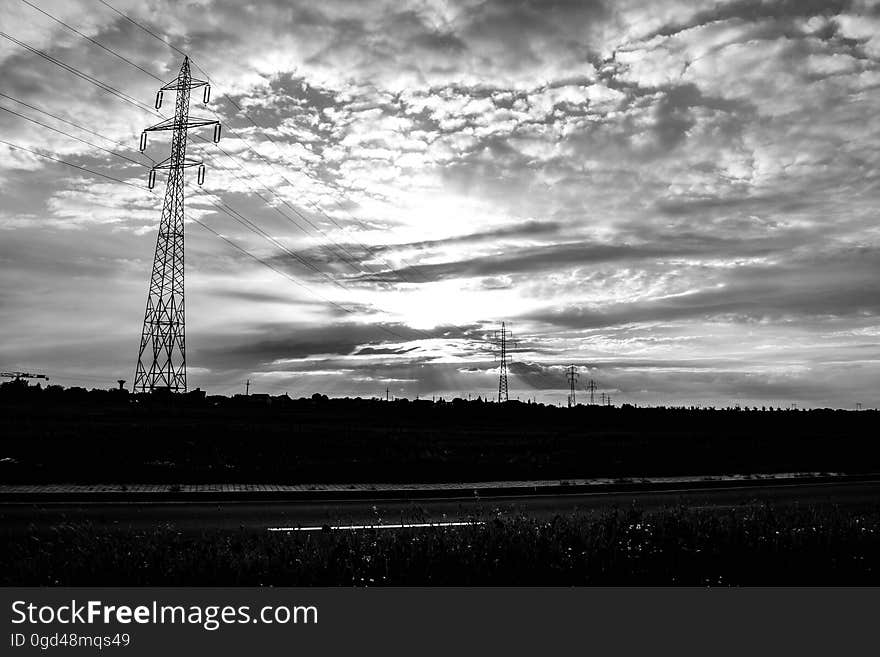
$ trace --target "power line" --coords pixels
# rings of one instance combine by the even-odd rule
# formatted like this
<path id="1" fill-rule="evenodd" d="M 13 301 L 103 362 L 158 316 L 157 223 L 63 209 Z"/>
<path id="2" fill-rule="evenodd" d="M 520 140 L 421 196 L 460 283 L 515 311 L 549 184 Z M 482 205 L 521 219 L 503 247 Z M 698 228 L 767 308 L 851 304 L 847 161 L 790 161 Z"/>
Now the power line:
<path id="1" fill-rule="evenodd" d="M 72 67 L 65 65 L 57 59 L 46 56 L 49 60 L 78 75 L 101 89 L 133 104 L 135 104 L 142 109 L 141 104 L 136 101 L 132 103 L 132 99 L 126 98 L 124 94 L 116 93 L 115 88 L 91 77 Z M 263 236 L 276 246 L 286 251 L 292 256 L 304 264 L 318 273 L 324 276 L 334 284 L 344 289 L 344 287 L 327 274 L 319 269 L 314 265 L 309 262 L 302 256 L 300 256 L 291 252 L 270 237 L 263 231 L 251 222 L 238 213 L 238 214 L 253 227 L 254 232 L 258 231 L 263 234 Z M 74 166 L 85 171 L 92 172 L 92 171 L 84 167 L 80 167 L 79 165 L 74 165 L 55 158 L 50 157 L 23 147 L 19 147 L 14 145 L 9 142 L 3 142 L 15 147 L 20 148 L 23 150 L 27 150 L 37 155 L 43 156 L 53 160 Z M 96 172 L 92 173 L 109 179 L 136 187 L 141 188 L 140 186 L 134 185 L 110 176 Z M 41 56 L 46 54 L 31 48 L 25 44 L 14 39 L 3 33 L 0 34 L 18 43 L 26 48 L 34 51 Z M 150 109 L 145 110 L 153 114 L 156 114 L 163 118 L 161 114 Z M 265 198 L 258 194 L 259 197 L 265 202 L 272 207 Z M 226 150 L 222 151 L 227 154 L 231 159 L 232 157 Z M 50 126 L 44 126 L 54 130 L 56 130 Z M 17 114 L 11 110 L 6 110 L 12 113 Z M 68 135 L 75 139 L 79 139 L 70 135 Z M 228 212 L 226 212 L 230 216 L 234 216 Z M 101 148 L 96 145 L 90 144 L 96 147 Z M 28 118 L 21 115 L 24 118 Z M 239 223 L 243 223 L 240 220 Z M 0 108 L 1 109 L 7 109 L 5 108 Z M 134 163 L 141 164 L 136 162 Z"/>
<path id="2" fill-rule="evenodd" d="M 0 36 L 53 63 L 73 74 L 100 88 L 121 98 L 127 102 L 152 113 L 154 111 L 143 103 L 113 87 L 104 83 L 72 66 L 67 64 L 43 51 L 33 47 L 9 35 L 4 32 L 0 31 Z"/>
<path id="3" fill-rule="evenodd" d="M 280 269 L 276 268 L 273 264 L 239 246 L 209 226 L 205 224 L 195 217 L 188 218 L 198 224 L 237 250 L 260 263 L 299 286 L 305 289 L 312 295 L 317 297 L 341 311 L 351 315 L 356 315 L 357 312 L 338 303 L 331 300 L 301 283 L 289 274 Z M 376 324 L 377 328 L 382 331 L 399 340 L 406 341 L 408 338 L 381 324 Z M 218 204 L 212 202 L 219 212 L 223 212 L 237 221 L 236 217 Z"/>
<path id="4" fill-rule="evenodd" d="M 35 155 L 90 173 L 118 183 L 127 185 L 138 189 L 147 190 L 144 186 L 135 184 L 109 175 L 98 172 L 93 170 L 37 151 L 29 148 L 25 147 L 0 139 L 0 143 L 6 144 L 12 148 L 29 152 Z"/>
<path id="5" fill-rule="evenodd" d="M 282 154 L 281 148 L 275 140 L 265 131 L 265 127 L 259 125 L 249 114 L 227 95 L 223 93 L 223 97 L 248 119 L 253 126 L 261 131 L 262 136 L 272 143 L 278 152 Z M 310 200 L 306 200 L 310 205 L 340 230 L 348 234 L 348 230 L 342 226 L 315 203 Z M 332 199 L 338 208 L 344 212 L 363 230 L 368 231 L 368 227 L 352 213 L 347 211 L 339 201 L 331 195 Z M 423 282 L 428 282 L 426 278 L 410 263 L 402 259 L 403 264 L 408 265 L 403 270 L 399 270 L 398 274 L 405 282 L 412 283 L 403 273 L 403 271 L 411 271 L 419 274 Z M 352 237 L 354 243 L 362 248 L 369 257 L 374 257 L 376 248 L 368 246 L 356 238 Z M 275 165 L 252 147 L 248 141 L 243 139 L 250 149 L 254 153 L 274 169 Z M 377 256 L 389 270 L 395 270 L 394 266 L 381 255 Z M 282 179 L 292 187 L 295 185 L 282 174 Z M 303 170 L 305 169 L 299 168 L 310 180 L 316 179 Z M 374 275 L 382 272 L 372 271 Z"/>
<path id="6" fill-rule="evenodd" d="M 325 277 L 333 284 L 345 289 L 340 283 L 321 270 L 306 259 L 290 249 L 267 233 L 253 222 L 226 203 L 222 201 L 217 202 L 211 201 L 216 207 L 252 231 L 259 235 L 296 260 L 316 273 Z M 204 190 L 200 190 L 203 195 L 211 196 L 210 192 Z"/>
<path id="7" fill-rule="evenodd" d="M 298 281 L 289 274 L 273 266 L 272 264 L 231 241 L 223 235 L 198 219 L 190 216 L 189 219 L 201 226 L 237 250 L 269 268 L 299 286 L 313 294 L 317 294 Z M 323 299 L 332 305 L 348 313 L 354 313 L 349 309 L 345 308 L 330 300 Z M 218 211 L 224 211 L 218 205 L 217 207 Z"/>
<path id="8" fill-rule="evenodd" d="M 0 32 L 0 35 L 6 38 L 75 75 L 85 80 L 105 92 L 109 93 L 134 106 L 141 110 L 160 117 L 161 118 L 168 118 L 160 113 L 122 92 L 114 87 L 86 74 L 77 68 L 67 64 L 56 58 L 2 32 Z M 274 208 L 270 202 L 261 195 L 255 191 L 262 201 Z M 234 157 L 222 148 L 220 149 L 235 162 Z M 282 212 L 281 215 L 287 217 Z M 299 257 L 304 259 L 304 255 Z"/>
<path id="9" fill-rule="evenodd" d="M 0 35 L 33 53 L 49 61 L 101 89 L 142 110 L 163 118 L 167 117 L 114 87 L 85 73 L 79 69 L 68 64 L 1 31 Z M 267 191 L 274 194 L 315 230 L 331 242 L 339 249 L 344 251 L 345 249 L 331 240 L 328 235 L 284 199 L 266 187 Z M 263 196 L 251 188 L 262 200 L 305 233 L 306 231 L 293 220 L 274 206 Z M 257 178 L 242 165 L 227 151 L 221 148 L 222 152 L 233 160 L 242 170 L 247 172 L 251 177 Z M 339 258 L 354 270 L 360 271 L 356 264 L 341 254 L 336 254 Z M 105 50 L 114 54 L 118 54 L 108 48 L 104 47 Z M 119 56 L 124 61 L 128 61 L 125 57 Z M 258 156 L 262 157 L 258 152 L 254 151 Z M 138 69 L 142 70 L 140 66 L 135 65 Z M 354 258 L 350 252 L 349 257 Z"/>
<path id="10" fill-rule="evenodd" d="M 198 219 L 190 216 L 189 219 L 201 226 L 237 250 L 260 263 L 299 286 L 303 288 L 313 296 L 317 297 L 341 311 L 351 315 L 357 315 L 355 311 L 329 299 L 309 288 L 284 271 L 277 268 L 269 262 L 259 257 L 233 242 L 209 226 Z M 381 324 L 377 324 L 379 329 L 400 340 L 408 340 L 404 336 Z M 218 206 L 216 206 L 219 211 L 230 214 Z"/>
<path id="11" fill-rule="evenodd" d="M 174 50 L 179 54 L 188 58 L 188 54 L 182 51 L 166 41 L 161 37 L 125 14 L 118 10 L 108 3 L 103 0 L 98 0 L 104 5 L 129 22 L 133 24 Z M 193 61 L 194 65 L 199 68 L 208 80 L 210 82 L 206 72 Z"/>
<path id="12" fill-rule="evenodd" d="M 0 106 L 0 110 L 2 110 L 31 122 L 35 124 L 53 131 L 95 148 L 142 167 L 150 168 L 144 164 L 126 156 L 88 141 L 75 136 L 65 131 L 53 127 L 2 106 Z"/>
<path id="13" fill-rule="evenodd" d="M 0 33 L 1 35 L 34 53 L 64 68 L 74 74 L 134 105 L 151 113 L 165 117 L 149 108 L 135 99 L 63 62 L 4 33 Z M 111 49 L 103 45 L 29 2 L 22 0 L 24 2 L 125 62 L 158 80 L 157 76 Z M 152 31 L 103 0 L 99 0 L 106 6 L 116 13 L 177 52 L 185 56 L 189 56 Z M 277 193 L 272 192 L 305 221 L 339 249 L 346 252 L 351 257 L 356 259 L 350 252 L 330 238 L 327 234 L 304 216 Z M 248 140 L 241 137 L 249 149 L 274 169 L 276 165 L 254 149 Z M 224 93 L 225 98 L 238 110 L 244 114 L 253 125 L 260 127 L 237 103 Z M 324 216 L 341 230 L 345 230 L 333 218 L 328 215 L 315 204 L 307 201 Z M 375 251 L 362 243 L 358 243 L 369 256 L 373 256 Z M 193 60 L 194 65 L 201 70 L 207 79 L 211 80 L 209 74 Z M 395 270 L 393 266 L 380 255 L 379 257 L 390 270 Z M 358 267 L 343 257 L 341 259 L 354 269 Z M 269 139 L 279 151 L 277 144 L 270 136 L 264 133 L 265 137 Z M 400 269 L 397 274 L 406 281 L 410 282 L 403 273 Z M 350 215 L 362 228 L 367 229 L 356 217 Z M 280 175 L 291 187 L 295 185 L 284 176 Z M 413 266 L 404 260 L 407 268 L 416 271 Z M 271 204 L 260 195 L 261 199 L 271 206 Z M 342 208 L 337 199 L 333 200 Z M 378 272 L 373 271 L 374 276 Z M 422 276 L 423 281 L 427 280 Z M 365 267 L 370 268 L 364 263 Z"/>
<path id="14" fill-rule="evenodd" d="M 345 308 L 337 303 L 327 299 L 304 284 L 296 280 L 290 275 L 274 267 L 267 261 L 251 253 L 246 249 L 236 244 L 198 219 L 190 216 L 189 219 L 216 235 L 235 248 L 298 285 L 314 296 L 318 297 L 345 312 L 354 313 L 354 311 Z M 14 149 L 26 151 L 43 158 L 75 168 L 97 176 L 144 191 L 155 196 L 154 192 L 145 186 L 136 184 L 63 160 L 29 148 L 0 139 L 0 142 Z"/>
<path id="15" fill-rule="evenodd" d="M 116 141 L 86 127 L 37 107 L 1 92 L 0 96 L 10 100 L 42 114 L 98 137 L 125 149 L 129 149 L 128 145 Z M 141 153 L 142 156 L 154 163 L 156 162 L 144 153 Z"/>
<path id="16" fill-rule="evenodd" d="M 197 218 L 190 216 L 189 219 L 221 239 L 229 245 L 297 285 L 313 296 L 318 298 L 345 313 L 355 315 L 356 311 L 347 308 L 337 302 L 333 301 L 299 281 L 289 274 L 277 268 L 269 262 L 240 246 Z M 155 196 L 155 192 L 145 186 L 136 184 L 63 160 L 29 148 L 0 139 L 0 142 L 14 149 L 30 152 L 35 155 L 122 184 L 141 190 Z M 407 340 L 404 336 L 380 324 L 378 328 L 398 339 Z M 218 210 L 234 217 L 234 216 L 215 203 Z"/>
<path id="17" fill-rule="evenodd" d="M 189 57 L 195 67 L 199 69 L 209 83 L 214 84 L 208 72 L 202 67 L 190 56 L 171 44 L 170 42 L 146 27 L 123 12 L 115 8 L 104 0 L 98 0 L 103 4 L 120 16 L 132 24 L 136 26 L 171 49 L 182 55 Z M 263 131 L 262 134 L 266 138 L 273 144 L 280 154 L 281 152 L 280 148 L 275 140 L 269 135 L 265 133 L 265 129 L 261 126 L 237 103 L 224 92 L 223 96 L 236 110 L 245 116 L 253 126 Z M 248 140 L 243 137 L 239 136 L 251 151 L 275 170 L 275 164 L 270 161 L 253 147 Z M 347 233 L 336 221 L 322 210 L 314 202 L 306 201 L 321 214 L 340 229 Z M 355 239 L 355 243 L 359 245 L 371 258 L 374 254 L 373 249 Z M 347 213 L 362 229 L 368 230 L 366 226 L 356 217 L 352 213 Z M 396 269 L 381 255 L 379 257 L 390 270 Z M 407 270 L 418 272 L 413 265 L 403 260 Z M 291 181 L 287 179 L 284 175 L 279 173 L 284 181 L 292 187 L 295 187 Z M 341 210 L 346 211 L 335 197 L 334 202 Z M 398 274 L 407 282 L 410 282 L 402 272 L 398 270 Z M 218 115 L 213 109 L 209 109 L 213 114 Z M 422 282 L 427 282 L 423 275 Z M 329 241 L 330 238 L 321 231 Z M 280 199 L 286 204 L 284 198 Z M 378 274 L 374 270 L 373 275 Z M 232 133 L 231 128 L 228 132 Z"/>
<path id="18" fill-rule="evenodd" d="M 95 78 L 64 62 L 7 34 L 0 31 L 0 35 L 33 53 L 53 63 L 104 91 L 112 94 L 124 101 L 142 110 L 163 118 L 167 117 L 112 86 Z M 279 195 L 264 185 L 266 189 L 277 197 L 315 230 L 340 250 L 336 255 L 354 271 L 360 272 L 358 265 L 351 261 L 356 259 L 351 253 L 331 239 L 327 234 Z M 260 199 L 305 233 L 308 233 L 292 219 L 281 211 L 264 197 L 251 187 L 252 191 L 258 195 Z M 158 78 L 144 69 L 113 50 L 102 45 L 98 44 L 105 50 L 138 69 Z M 222 147 L 219 149 L 251 177 L 257 178 Z M 72 30 L 81 36 L 93 42 L 90 38 L 46 12 L 33 7 Z M 269 161 L 252 147 L 247 140 L 243 139 L 251 151 L 274 168 L 274 164 Z M 346 252 L 352 260 L 343 256 L 340 252 Z M 294 185 L 282 175 L 283 179 L 292 186 Z M 208 74 L 203 71 L 206 77 L 210 80 Z M 21 0 L 32 6 L 27 0 Z M 132 20 L 138 27 L 144 28 Z M 369 252 L 368 247 L 363 247 Z M 113 10 L 122 15 L 119 11 Z M 150 34 L 155 35 L 147 30 Z"/>
<path id="19" fill-rule="evenodd" d="M 244 108 L 234 101 L 231 97 L 224 93 L 223 97 L 256 128 L 261 131 L 262 136 L 272 143 L 278 153 L 282 154 L 281 148 L 275 140 L 267 133 L 265 128 L 257 123 Z M 331 216 L 326 213 L 315 203 L 309 200 L 307 202 L 329 221 L 342 231 L 348 233 L 347 229 L 342 226 Z M 353 214 L 345 210 L 340 201 L 331 195 L 332 199 L 338 208 L 344 212 L 364 230 L 368 230 L 364 223 Z M 246 139 L 242 138 L 252 152 L 269 164 L 274 169 L 275 165 L 256 150 L 251 145 Z M 353 238 L 354 243 L 361 247 L 370 256 L 374 256 L 374 249 Z M 389 269 L 395 269 L 381 254 L 379 257 Z M 304 169 L 300 169 L 308 178 L 315 181 L 315 178 L 307 173 Z M 407 265 L 407 270 L 415 267 L 404 260 L 403 262 Z M 211 80 L 206 71 L 199 67 L 207 79 Z M 292 187 L 293 183 L 283 176 L 281 177 Z M 405 281 L 410 282 L 406 277 L 400 274 Z M 427 280 L 423 278 L 423 283 Z"/>
<path id="20" fill-rule="evenodd" d="M 164 119 L 168 117 L 166 117 L 152 108 L 114 87 L 85 73 L 73 66 L 68 64 L 57 58 L 52 56 L 45 52 L 31 46 L 9 35 L 4 32 L 0 31 L 0 35 L 8 40 L 13 42 L 29 51 L 50 62 L 53 63 L 74 75 L 86 81 L 95 86 L 101 90 L 117 97 L 125 102 L 134 106 L 141 110 L 160 117 Z M 314 224 L 303 217 L 303 219 L 326 237 L 338 247 L 340 246 L 328 238 L 329 237 L 318 228 L 314 226 Z M 126 183 L 110 176 L 106 176 L 106 175 L 95 172 L 97 175 L 126 184 L 132 184 L 130 183 Z M 264 198 L 261 194 L 257 193 L 258 196 L 268 205 L 277 211 L 277 208 L 271 204 L 268 200 Z M 434 337 L 420 330 L 414 329 L 413 330 L 424 335 L 429 338 Z M 236 161 L 234 157 L 223 149 L 222 148 L 223 152 L 235 162 Z M 237 163 L 238 166 L 248 173 L 251 177 L 255 177 L 240 164 Z M 83 167 L 76 165 L 70 165 L 86 171 L 91 171 Z M 283 203 L 294 209 L 292 206 L 279 196 Z M 463 334 L 468 333 L 462 327 L 456 327 L 461 330 Z M 67 164 L 69 164 L 58 159 L 49 157 L 48 159 L 52 159 Z M 265 160 L 265 158 L 258 153 L 256 154 Z M 122 13 L 114 9 L 115 13 Z M 271 192 L 271 190 L 267 187 L 266 189 Z M 42 154 L 34 152 L 38 155 L 42 155 Z M 301 213 L 297 212 L 302 218 Z M 138 24 L 134 21 L 130 21 L 136 24 Z M 153 36 L 157 36 L 155 34 L 151 33 Z M 299 256 L 300 258 L 304 258 L 304 256 Z M 105 3 L 102 1 L 102 3 L 106 5 L 107 3 Z M 290 181 L 286 181 L 292 185 Z M 334 284 L 338 284 L 338 283 L 334 281 Z M 207 73 L 204 74 L 208 77 Z M 323 275 L 328 276 L 326 273 Z M 23 150 L 29 150 L 28 148 Z M 303 229 L 300 227 L 301 231 Z M 111 5 L 107 5 L 109 7 Z M 201 67 L 199 67 L 202 71 Z"/>
<path id="21" fill-rule="evenodd" d="M 349 309 L 317 292 L 276 267 L 269 262 L 251 253 L 229 240 L 224 236 L 194 217 L 188 218 L 195 222 L 235 248 L 301 287 L 307 290 L 310 294 L 319 298 L 336 308 L 350 315 L 357 315 L 356 311 Z M 266 234 L 248 219 L 222 201 L 219 202 L 208 200 L 215 208 L 259 235 L 269 240 L 288 255 L 298 259 L 298 256 Z M 383 325 L 378 324 L 379 329 L 400 340 L 407 340 L 404 336 Z M 331 279 L 331 282 L 344 289 L 339 283 Z M 208 191 L 203 194 L 210 195 Z"/>
<path id="22" fill-rule="evenodd" d="M 359 259 L 345 247 L 334 240 L 321 228 L 309 219 L 299 210 L 293 206 L 282 196 L 266 187 L 279 200 L 316 231 L 352 260 L 356 261 Z M 296 187 L 284 174 L 280 172 L 275 164 L 254 148 L 250 142 L 230 129 L 229 132 L 243 141 L 250 151 L 267 164 L 292 188 Z M 333 218 L 328 215 L 315 203 L 308 199 L 304 201 L 341 230 L 345 230 Z M 341 259 L 360 272 L 360 265 L 369 270 L 368 265 L 364 262 L 352 264 L 346 257 L 340 255 Z M 357 243 L 367 254 L 372 255 L 371 249 L 362 243 Z M 214 110 L 209 109 L 216 116 L 220 117 Z M 372 271 L 373 276 L 380 272 Z M 386 262 L 387 267 L 391 267 L 390 263 Z"/>
<path id="23" fill-rule="evenodd" d="M 142 67 L 128 59 L 94 39 L 85 34 L 46 11 L 26 0 L 20 1 L 29 6 L 83 38 L 132 66 L 152 77 L 156 80 L 164 84 L 164 81 L 150 71 Z"/>
<path id="24" fill-rule="evenodd" d="M 272 237 L 252 221 L 242 215 L 227 203 L 221 202 L 225 207 L 224 212 L 240 223 L 244 225 L 250 230 L 259 234 L 280 249 L 316 273 L 325 278 L 332 284 L 344 290 L 348 291 L 347 287 L 322 270 L 304 255 L 292 251 Z M 311 237 L 308 232 L 291 217 L 274 205 L 249 183 L 230 169 L 224 169 L 244 184 L 269 207 L 300 230 L 306 237 Z M 229 153 L 221 147 L 217 147 L 221 152 L 233 161 L 232 162 L 246 174 L 256 179 L 255 175 L 242 165 Z M 359 270 L 356 264 L 337 254 L 340 260 L 344 262 L 354 270 Z M 320 248 L 326 251 L 329 247 L 325 245 Z M 202 141 L 207 141 L 205 138 L 195 137 Z M 264 185 L 265 189 L 271 193 L 271 189 Z M 431 336 L 425 333 L 426 338 Z M 211 161 L 215 161 L 212 156 Z M 298 216 L 302 216 L 298 211 Z M 238 215 L 239 219 L 233 215 Z M 204 193 L 209 194 L 206 190 Z"/>
<path id="25" fill-rule="evenodd" d="M 252 186 L 229 169 L 225 169 L 246 185 L 268 206 L 301 231 L 307 236 L 311 235 L 295 220 L 275 206 Z M 266 185 L 262 184 L 263 188 L 278 198 L 310 226 L 330 242 L 353 258 L 355 257 L 337 244 L 319 228 L 294 207 Z M 223 148 L 218 146 L 219 150 L 231 160 L 236 166 L 253 179 L 258 180 L 258 178 L 231 154 Z M 336 256 L 354 270 L 360 273 L 360 269 L 356 263 L 337 251 Z M 196 137 L 197 139 L 207 142 L 206 138 Z M 329 245 L 321 248 L 327 249 Z"/>
<path id="26" fill-rule="evenodd" d="M 273 238 L 247 218 L 223 201 L 217 202 L 209 200 L 217 209 L 255 233 L 268 240 L 283 252 L 327 278 L 331 283 L 347 291 L 345 287 L 324 272 L 316 268 L 297 254 Z M 378 328 L 401 340 L 407 340 L 404 336 L 380 324 Z M 353 311 L 343 307 L 313 291 L 313 293 L 338 308 L 350 314 L 357 314 Z M 423 337 L 428 338 L 433 336 L 417 329 L 413 329 L 416 333 L 421 333 Z M 210 196 L 210 192 L 201 190 L 204 195 Z M 275 267 L 264 262 L 268 266 L 274 270 L 278 271 Z"/>
<path id="27" fill-rule="evenodd" d="M 237 135 L 257 157 L 270 166 L 290 187 L 295 188 L 294 183 L 278 170 L 276 164 L 267 158 L 257 150 L 253 146 L 246 138 Z M 348 235 L 348 231 L 329 215 L 316 203 L 305 198 L 306 203 L 340 230 Z M 279 199 L 328 239 L 332 241 L 323 230 L 316 226 L 293 207 L 281 196 L 277 192 L 273 192 Z M 227 95 L 222 94 L 227 100 L 247 117 L 254 126 L 261 130 L 266 131 L 263 127 L 259 126 L 244 110 Z M 369 257 L 375 256 L 375 248 L 366 245 L 355 238 L 351 238 L 356 245 L 360 246 Z M 418 272 L 413 265 L 404 261 L 407 267 L 398 271 L 398 275 L 406 282 L 412 283 L 403 272 L 410 270 Z M 347 213 L 351 219 L 357 223 L 363 230 L 368 230 L 364 224 L 351 213 Z M 276 141 L 264 132 L 262 134 L 273 144 L 280 155 L 281 151 Z M 392 271 L 396 268 L 379 254 L 378 258 Z M 352 253 L 339 244 L 338 247 L 343 250 L 352 258 L 356 258 Z M 334 201 L 339 208 L 345 211 L 342 205 L 334 197 Z M 374 270 L 370 274 L 377 275 L 381 273 Z M 314 181 L 314 178 L 306 173 L 306 177 Z M 364 268 L 371 268 L 363 261 Z M 428 282 L 422 275 L 422 282 Z M 229 133 L 235 134 L 230 128 Z M 215 110 L 209 110 L 216 115 Z"/>

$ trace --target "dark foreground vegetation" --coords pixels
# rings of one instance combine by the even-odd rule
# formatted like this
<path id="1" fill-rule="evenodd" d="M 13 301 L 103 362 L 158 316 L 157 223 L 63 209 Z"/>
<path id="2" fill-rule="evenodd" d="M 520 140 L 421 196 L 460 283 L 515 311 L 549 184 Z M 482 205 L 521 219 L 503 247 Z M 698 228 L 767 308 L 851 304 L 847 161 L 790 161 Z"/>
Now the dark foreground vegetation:
<path id="1" fill-rule="evenodd" d="M 239 482 L 250 483 L 419 482 L 721 474 L 804 471 L 865 473 L 880 471 L 880 442 L 876 438 L 878 411 L 649 408 L 582 406 L 571 409 L 515 402 L 503 404 L 460 400 L 442 402 L 312 398 L 293 400 L 286 396 L 206 397 L 201 392 L 178 396 L 134 395 L 121 391 L 45 388 L 13 382 L 0 386 L 0 482 L 161 483 Z"/>
<path id="2" fill-rule="evenodd" d="M 832 507 L 740 507 L 727 511 L 672 508 L 647 514 L 635 509 L 609 511 L 603 514 L 562 516 L 549 520 L 489 518 L 484 525 L 443 528 L 292 533 L 216 532 L 188 536 L 166 528 L 143 532 L 96 533 L 90 526 L 66 526 L 45 534 L 0 535 L 0 585 L 358 585 L 597 585 L 601 584 L 768 585 L 880 585 L 880 506 L 858 510 Z"/>

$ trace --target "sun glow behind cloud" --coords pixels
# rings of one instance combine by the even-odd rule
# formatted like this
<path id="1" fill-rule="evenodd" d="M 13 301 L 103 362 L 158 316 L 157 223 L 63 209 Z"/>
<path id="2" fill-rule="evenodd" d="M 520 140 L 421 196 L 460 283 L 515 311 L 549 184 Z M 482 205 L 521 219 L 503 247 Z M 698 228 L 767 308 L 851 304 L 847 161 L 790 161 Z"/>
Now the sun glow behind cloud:
<path id="1" fill-rule="evenodd" d="M 379 394 L 384 379 L 409 396 L 492 391 L 494 363 L 484 338 L 504 319 L 524 338 L 512 384 L 519 394 L 564 400 L 562 365 L 580 363 L 620 401 L 730 403 L 875 404 L 878 370 L 878 193 L 880 76 L 876 2 L 720 2 L 707 9 L 681 2 L 384 2 L 138 3 L 119 0 L 113 4 L 192 54 L 215 81 L 213 106 L 227 127 L 221 146 L 232 158 L 200 142 L 191 148 L 208 163 L 207 197 L 190 193 L 187 211 L 282 272 L 271 271 L 190 223 L 187 228 L 187 323 L 191 384 L 227 393 L 248 377 L 270 391 Z M 101 376 L 111 384 L 132 369 L 161 199 L 0 146 L 3 366 Z M 0 45 L 5 93 L 104 134 L 101 144 L 136 158 L 136 136 L 153 118 L 7 42 Z M 12 0 L 4 30 L 150 104 L 157 83 L 22 4 Z M 174 76 L 180 56 L 99 4 L 79 1 L 37 4 L 164 79 Z M 133 182 L 143 182 L 145 170 L 12 116 L 0 116 L 3 138 Z M 221 199 L 276 240 L 268 243 L 210 205 Z M 0 104 L 63 127 L 9 100 Z M 157 139 L 148 152 L 157 157 L 167 145 Z M 248 111 L 256 127 L 223 94 Z M 400 353 L 358 354 L 366 348 Z"/>

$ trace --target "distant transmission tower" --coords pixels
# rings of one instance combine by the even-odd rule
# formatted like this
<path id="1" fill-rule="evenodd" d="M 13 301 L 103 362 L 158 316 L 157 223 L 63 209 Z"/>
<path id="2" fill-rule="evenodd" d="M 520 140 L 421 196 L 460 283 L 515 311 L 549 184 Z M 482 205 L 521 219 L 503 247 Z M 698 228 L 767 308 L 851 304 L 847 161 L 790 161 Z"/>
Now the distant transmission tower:
<path id="1" fill-rule="evenodd" d="M 505 322 L 502 322 L 502 326 L 500 331 L 496 331 L 495 338 L 496 345 L 500 359 L 499 387 L 498 388 L 498 403 L 508 401 L 508 372 L 507 345 L 508 341 L 513 342 L 511 333 L 506 328 Z"/>
<path id="2" fill-rule="evenodd" d="M 189 117 L 190 91 L 204 86 L 203 100 L 206 105 L 210 98 L 210 87 L 207 82 L 191 78 L 189 60 L 185 57 L 178 76 L 158 91 L 155 106 L 157 110 L 161 107 L 164 91 L 176 91 L 175 116 L 148 128 L 141 135 L 140 148 L 142 152 L 147 148 L 147 132 L 172 131 L 171 155 L 153 167 L 149 174 L 148 185 L 151 190 L 155 186 L 156 169 L 168 169 L 168 177 L 156 246 L 133 388 L 134 392 L 146 392 L 161 389 L 177 392 L 186 392 L 184 285 L 184 168 L 198 166 L 197 181 L 200 185 L 204 182 L 205 168 L 202 162 L 186 158 L 187 129 L 214 125 L 214 143 L 220 141 L 220 121 Z"/>
<path id="3" fill-rule="evenodd" d="M 569 408 L 576 404 L 575 391 L 575 387 L 579 376 L 575 365 L 571 365 L 566 371 L 566 375 L 569 385 L 569 391 L 568 404 Z"/>
<path id="4" fill-rule="evenodd" d="M 595 405 L 595 393 L 597 388 L 596 383 L 592 378 L 588 383 L 585 388 L 589 392 L 590 398 L 590 402 L 589 400 L 590 405 Z"/>

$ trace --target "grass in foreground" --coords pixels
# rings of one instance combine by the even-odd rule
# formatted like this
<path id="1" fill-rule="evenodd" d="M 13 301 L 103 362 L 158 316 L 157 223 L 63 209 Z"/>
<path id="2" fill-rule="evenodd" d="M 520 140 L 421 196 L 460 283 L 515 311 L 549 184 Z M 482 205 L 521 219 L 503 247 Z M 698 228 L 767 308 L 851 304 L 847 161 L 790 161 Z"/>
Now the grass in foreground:
<path id="1" fill-rule="evenodd" d="M 0 534 L 0 583 L 7 585 L 367 585 L 590 585 L 611 584 L 767 585 L 880 584 L 880 506 L 857 510 L 832 507 L 758 507 L 740 507 L 727 511 L 674 508 L 648 513 L 635 509 L 610 511 L 604 514 L 558 516 L 550 520 L 490 518 L 485 525 L 445 528 L 298 533 L 212 532 L 190 536 L 167 530 L 126 533 L 97 533 L 87 525 L 66 526 L 47 533 L 20 535 Z"/>

